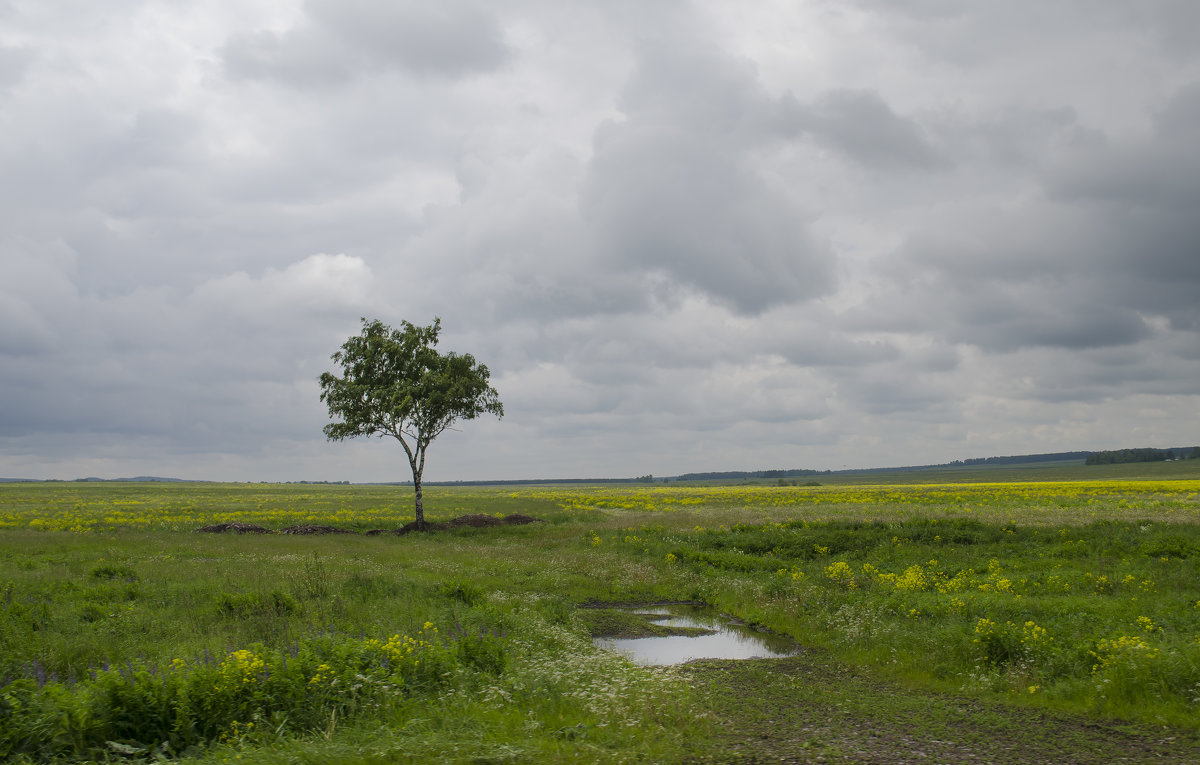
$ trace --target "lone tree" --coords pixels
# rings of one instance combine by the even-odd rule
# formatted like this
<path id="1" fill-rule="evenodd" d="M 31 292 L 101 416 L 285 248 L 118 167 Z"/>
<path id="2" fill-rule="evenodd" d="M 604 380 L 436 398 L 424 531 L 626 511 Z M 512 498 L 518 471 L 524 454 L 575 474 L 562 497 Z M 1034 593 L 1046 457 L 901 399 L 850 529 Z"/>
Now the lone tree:
<path id="1" fill-rule="evenodd" d="M 378 321 L 362 318 L 362 334 L 349 338 L 331 358 L 341 366 L 342 377 L 326 372 L 320 376 L 321 400 L 327 404 L 331 419 L 338 420 L 322 428 L 328 439 L 338 441 L 358 436 L 390 436 L 400 442 L 406 452 L 413 476 L 417 528 L 425 529 L 422 495 L 422 477 L 428 445 L 455 421 L 473 419 L 486 412 L 502 417 L 504 411 L 496 390 L 489 385 L 489 370 L 468 354 L 440 353 L 436 350 L 441 324 L 439 317 L 428 327 L 418 327 L 404 320 L 399 331 Z"/>

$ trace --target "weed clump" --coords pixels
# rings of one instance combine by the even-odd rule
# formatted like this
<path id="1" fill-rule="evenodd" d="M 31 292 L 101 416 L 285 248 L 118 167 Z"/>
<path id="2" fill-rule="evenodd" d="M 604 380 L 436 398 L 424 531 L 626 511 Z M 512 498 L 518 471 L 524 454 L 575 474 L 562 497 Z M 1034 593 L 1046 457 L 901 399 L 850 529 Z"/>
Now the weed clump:
<path id="1" fill-rule="evenodd" d="M 107 754 L 176 756 L 210 743 L 233 740 L 261 726 L 280 732 L 312 730 L 333 717 L 348 719 L 403 698 L 433 693 L 449 684 L 463 666 L 497 673 L 506 663 L 502 642 L 485 635 L 466 640 L 443 640 L 429 621 L 413 636 L 397 634 L 385 639 L 329 636 L 306 639 L 283 649 L 256 644 L 218 656 L 207 653 L 191 659 L 175 658 L 166 667 L 133 660 L 120 667 L 104 667 L 73 683 L 43 676 L 18 679 L 0 688 L 0 758 L 16 757 L 105 759 Z"/>
<path id="2" fill-rule="evenodd" d="M 136 572 L 131 568 L 127 566 L 108 564 L 103 564 L 92 569 L 90 573 L 90 578 L 97 580 L 123 580 L 129 582 L 137 582 L 140 578 Z"/>

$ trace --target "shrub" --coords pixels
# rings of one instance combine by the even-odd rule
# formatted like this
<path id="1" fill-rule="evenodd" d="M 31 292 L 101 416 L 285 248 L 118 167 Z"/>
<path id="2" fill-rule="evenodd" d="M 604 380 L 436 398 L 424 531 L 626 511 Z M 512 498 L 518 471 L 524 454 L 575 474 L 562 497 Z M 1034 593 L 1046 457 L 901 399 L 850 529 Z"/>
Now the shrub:
<path id="1" fill-rule="evenodd" d="M 446 598 L 458 601 L 469 606 L 476 606 L 483 600 L 484 592 L 479 586 L 467 580 L 456 579 L 442 583 L 440 587 L 440 594 Z"/>
<path id="2" fill-rule="evenodd" d="M 285 616 L 296 613 L 300 607 L 290 595 L 279 590 L 272 590 L 268 592 L 222 593 L 217 600 L 217 611 L 225 616 L 245 619 L 260 616 Z"/>

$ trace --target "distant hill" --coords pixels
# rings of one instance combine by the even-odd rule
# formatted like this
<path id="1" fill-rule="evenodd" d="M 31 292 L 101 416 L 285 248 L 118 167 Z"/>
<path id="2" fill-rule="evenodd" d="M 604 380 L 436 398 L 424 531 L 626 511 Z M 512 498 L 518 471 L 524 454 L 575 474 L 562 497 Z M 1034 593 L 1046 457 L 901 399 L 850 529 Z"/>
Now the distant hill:
<path id="1" fill-rule="evenodd" d="M 839 474 L 890 473 L 947 470 L 958 468 L 971 468 L 1059 464 L 1064 465 L 1102 464 L 1119 461 L 1132 461 L 1131 454 L 1145 460 L 1162 460 L 1200 458 L 1200 447 L 1174 447 L 1167 449 L 1129 449 L 1112 452 L 1090 451 L 1078 451 L 970 458 L 935 464 L 817 471 L 800 469 L 794 470 L 733 471 L 689 473 L 673 477 L 668 480 L 700 481 L 709 480 L 744 480 L 768 478 L 791 478 L 805 476 Z"/>
<path id="2" fill-rule="evenodd" d="M 169 477 L 143 476 L 107 479 L 96 477 L 79 478 L 68 481 L 57 479 L 8 478 L 0 478 L 0 483 L 35 482 L 205 482 Z"/>
<path id="3" fill-rule="evenodd" d="M 688 481 L 759 479 L 773 479 L 803 477 L 831 473 L 829 470 L 821 471 L 810 469 L 790 469 L 784 470 L 773 469 L 769 470 L 749 471 L 729 471 L 688 473 L 673 477 L 673 480 Z"/>
<path id="4" fill-rule="evenodd" d="M 144 476 L 137 476 L 139 477 L 106 479 L 94 477 L 75 479 L 78 482 L 101 482 L 105 481 L 116 482 L 184 482 L 185 479 L 174 478 L 170 477 Z"/>
<path id="5" fill-rule="evenodd" d="M 673 477 L 669 480 L 697 481 L 714 480 L 736 480 L 790 478 L 821 475 L 846 474 L 913 472 L 927 470 L 942 470 L 960 467 L 1003 466 L 1051 463 L 1073 463 L 1081 465 L 1094 452 L 1088 451 L 1069 452 L 972 458 L 952 461 L 948 463 L 870 468 L 857 468 L 821 471 L 808 469 L 710 472 L 688 473 Z"/>
<path id="6" fill-rule="evenodd" d="M 647 475 L 629 478 L 576 478 L 426 481 L 426 485 L 450 486 L 544 484 L 657 483 L 672 481 L 782 480 L 834 474 L 895 473 L 969 468 L 1061 464 L 1065 465 L 1106 464 L 1121 462 L 1200 459 L 1200 447 L 1186 447 L 1125 449 L 1108 451 L 1079 451 L 969 458 L 938 464 L 833 470 L 801 469 L 768 469 L 764 470 L 691 472 L 673 476 L 655 476 Z M 137 476 L 137 477 L 105 479 L 96 477 L 76 478 L 73 482 L 208 482 L 173 477 Z M 56 479 L 0 478 L 0 483 L 37 482 L 63 482 Z M 411 485 L 410 481 L 365 482 L 376 485 Z M 349 484 L 349 481 L 297 481 L 303 483 Z"/>

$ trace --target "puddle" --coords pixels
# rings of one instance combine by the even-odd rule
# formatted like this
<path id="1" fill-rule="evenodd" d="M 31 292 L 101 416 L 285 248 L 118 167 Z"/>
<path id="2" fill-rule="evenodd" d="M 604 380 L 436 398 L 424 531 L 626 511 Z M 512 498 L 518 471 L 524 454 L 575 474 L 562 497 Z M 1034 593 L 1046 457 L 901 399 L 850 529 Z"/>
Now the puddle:
<path id="1" fill-rule="evenodd" d="M 709 629 L 712 634 L 632 638 L 595 638 L 595 644 L 604 649 L 623 653 L 638 664 L 658 666 L 676 665 L 697 659 L 743 659 L 784 657 L 795 653 L 794 643 L 786 638 L 755 631 L 703 610 L 685 607 L 630 609 L 630 613 L 646 616 L 648 620 L 664 626 Z"/>

